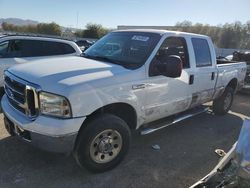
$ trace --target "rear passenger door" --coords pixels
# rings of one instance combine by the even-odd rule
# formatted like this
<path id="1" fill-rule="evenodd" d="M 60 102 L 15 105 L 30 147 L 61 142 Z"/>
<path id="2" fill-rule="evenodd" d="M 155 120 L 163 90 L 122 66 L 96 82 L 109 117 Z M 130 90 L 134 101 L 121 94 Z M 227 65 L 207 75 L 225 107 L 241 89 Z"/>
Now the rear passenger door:
<path id="1" fill-rule="evenodd" d="M 191 41 L 193 48 L 193 58 L 191 58 L 194 62 L 191 63 L 195 66 L 194 71 L 192 86 L 192 100 L 191 107 L 207 102 L 211 100 L 213 96 L 215 84 L 216 82 L 217 73 L 216 62 L 213 62 L 214 58 L 211 56 L 215 54 L 213 53 L 212 52 L 213 48 L 212 43 L 208 43 L 207 39 L 203 38 L 195 37 L 191 37 Z"/>

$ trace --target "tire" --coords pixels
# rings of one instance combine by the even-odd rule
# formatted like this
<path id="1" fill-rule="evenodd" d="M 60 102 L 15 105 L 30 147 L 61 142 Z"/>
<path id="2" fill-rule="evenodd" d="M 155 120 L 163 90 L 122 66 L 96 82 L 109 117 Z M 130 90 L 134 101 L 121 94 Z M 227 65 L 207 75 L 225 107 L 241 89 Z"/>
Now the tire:
<path id="1" fill-rule="evenodd" d="M 131 133 L 129 128 L 125 121 L 115 115 L 107 114 L 102 115 L 98 116 L 91 121 L 87 123 L 86 127 L 83 128 L 79 133 L 76 144 L 74 152 L 74 156 L 77 162 L 80 166 L 85 168 L 92 172 L 98 173 L 110 170 L 118 165 L 122 160 L 125 156 L 128 151 L 130 144 L 131 137 Z"/>
<path id="2" fill-rule="evenodd" d="M 213 110 L 214 114 L 219 115 L 225 115 L 230 109 L 232 105 L 234 96 L 234 91 L 231 87 L 227 87 L 221 96 L 213 101 Z"/>

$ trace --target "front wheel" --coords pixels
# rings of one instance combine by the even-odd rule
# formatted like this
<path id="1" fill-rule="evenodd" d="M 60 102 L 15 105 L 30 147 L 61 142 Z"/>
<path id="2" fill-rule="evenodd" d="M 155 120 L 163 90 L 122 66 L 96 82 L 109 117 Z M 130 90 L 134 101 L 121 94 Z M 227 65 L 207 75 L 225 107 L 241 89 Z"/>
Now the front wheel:
<path id="1" fill-rule="evenodd" d="M 231 87 L 227 87 L 221 96 L 213 101 L 213 112 L 217 115 L 225 115 L 230 109 L 232 105 L 234 96 L 234 91 Z"/>
<path id="2" fill-rule="evenodd" d="M 105 114 L 95 118 L 95 119 L 89 122 L 86 126 L 79 134 L 74 152 L 74 156 L 76 160 L 80 166 L 85 167 L 89 170 L 93 172 L 103 172 L 111 169 L 118 165 L 122 160 L 129 149 L 131 133 L 129 128 L 125 121 L 118 117 L 110 114 Z"/>

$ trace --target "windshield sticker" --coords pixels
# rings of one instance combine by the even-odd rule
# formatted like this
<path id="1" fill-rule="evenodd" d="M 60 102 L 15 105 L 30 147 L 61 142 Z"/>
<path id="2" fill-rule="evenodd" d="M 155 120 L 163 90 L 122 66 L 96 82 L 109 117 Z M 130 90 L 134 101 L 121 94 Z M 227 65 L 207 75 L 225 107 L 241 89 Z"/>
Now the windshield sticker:
<path id="1" fill-rule="evenodd" d="M 149 37 L 143 36 L 134 35 L 132 38 L 132 40 L 144 41 L 145 42 L 149 40 Z"/>

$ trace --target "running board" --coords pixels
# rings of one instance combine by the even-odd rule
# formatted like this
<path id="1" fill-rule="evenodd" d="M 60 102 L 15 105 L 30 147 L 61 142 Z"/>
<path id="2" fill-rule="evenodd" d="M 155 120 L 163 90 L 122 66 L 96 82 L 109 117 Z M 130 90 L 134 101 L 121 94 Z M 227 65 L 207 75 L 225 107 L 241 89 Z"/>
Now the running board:
<path id="1" fill-rule="evenodd" d="M 141 135 L 146 135 L 152 133 L 156 131 L 167 127 L 173 124 L 175 124 L 182 121 L 192 117 L 198 115 L 202 113 L 207 112 L 209 111 L 209 107 L 205 107 L 207 108 L 197 109 L 199 110 L 194 109 L 194 110 L 190 112 L 189 110 L 186 114 L 182 114 L 174 118 L 171 122 L 159 127 L 155 128 L 146 128 L 140 131 Z"/>

